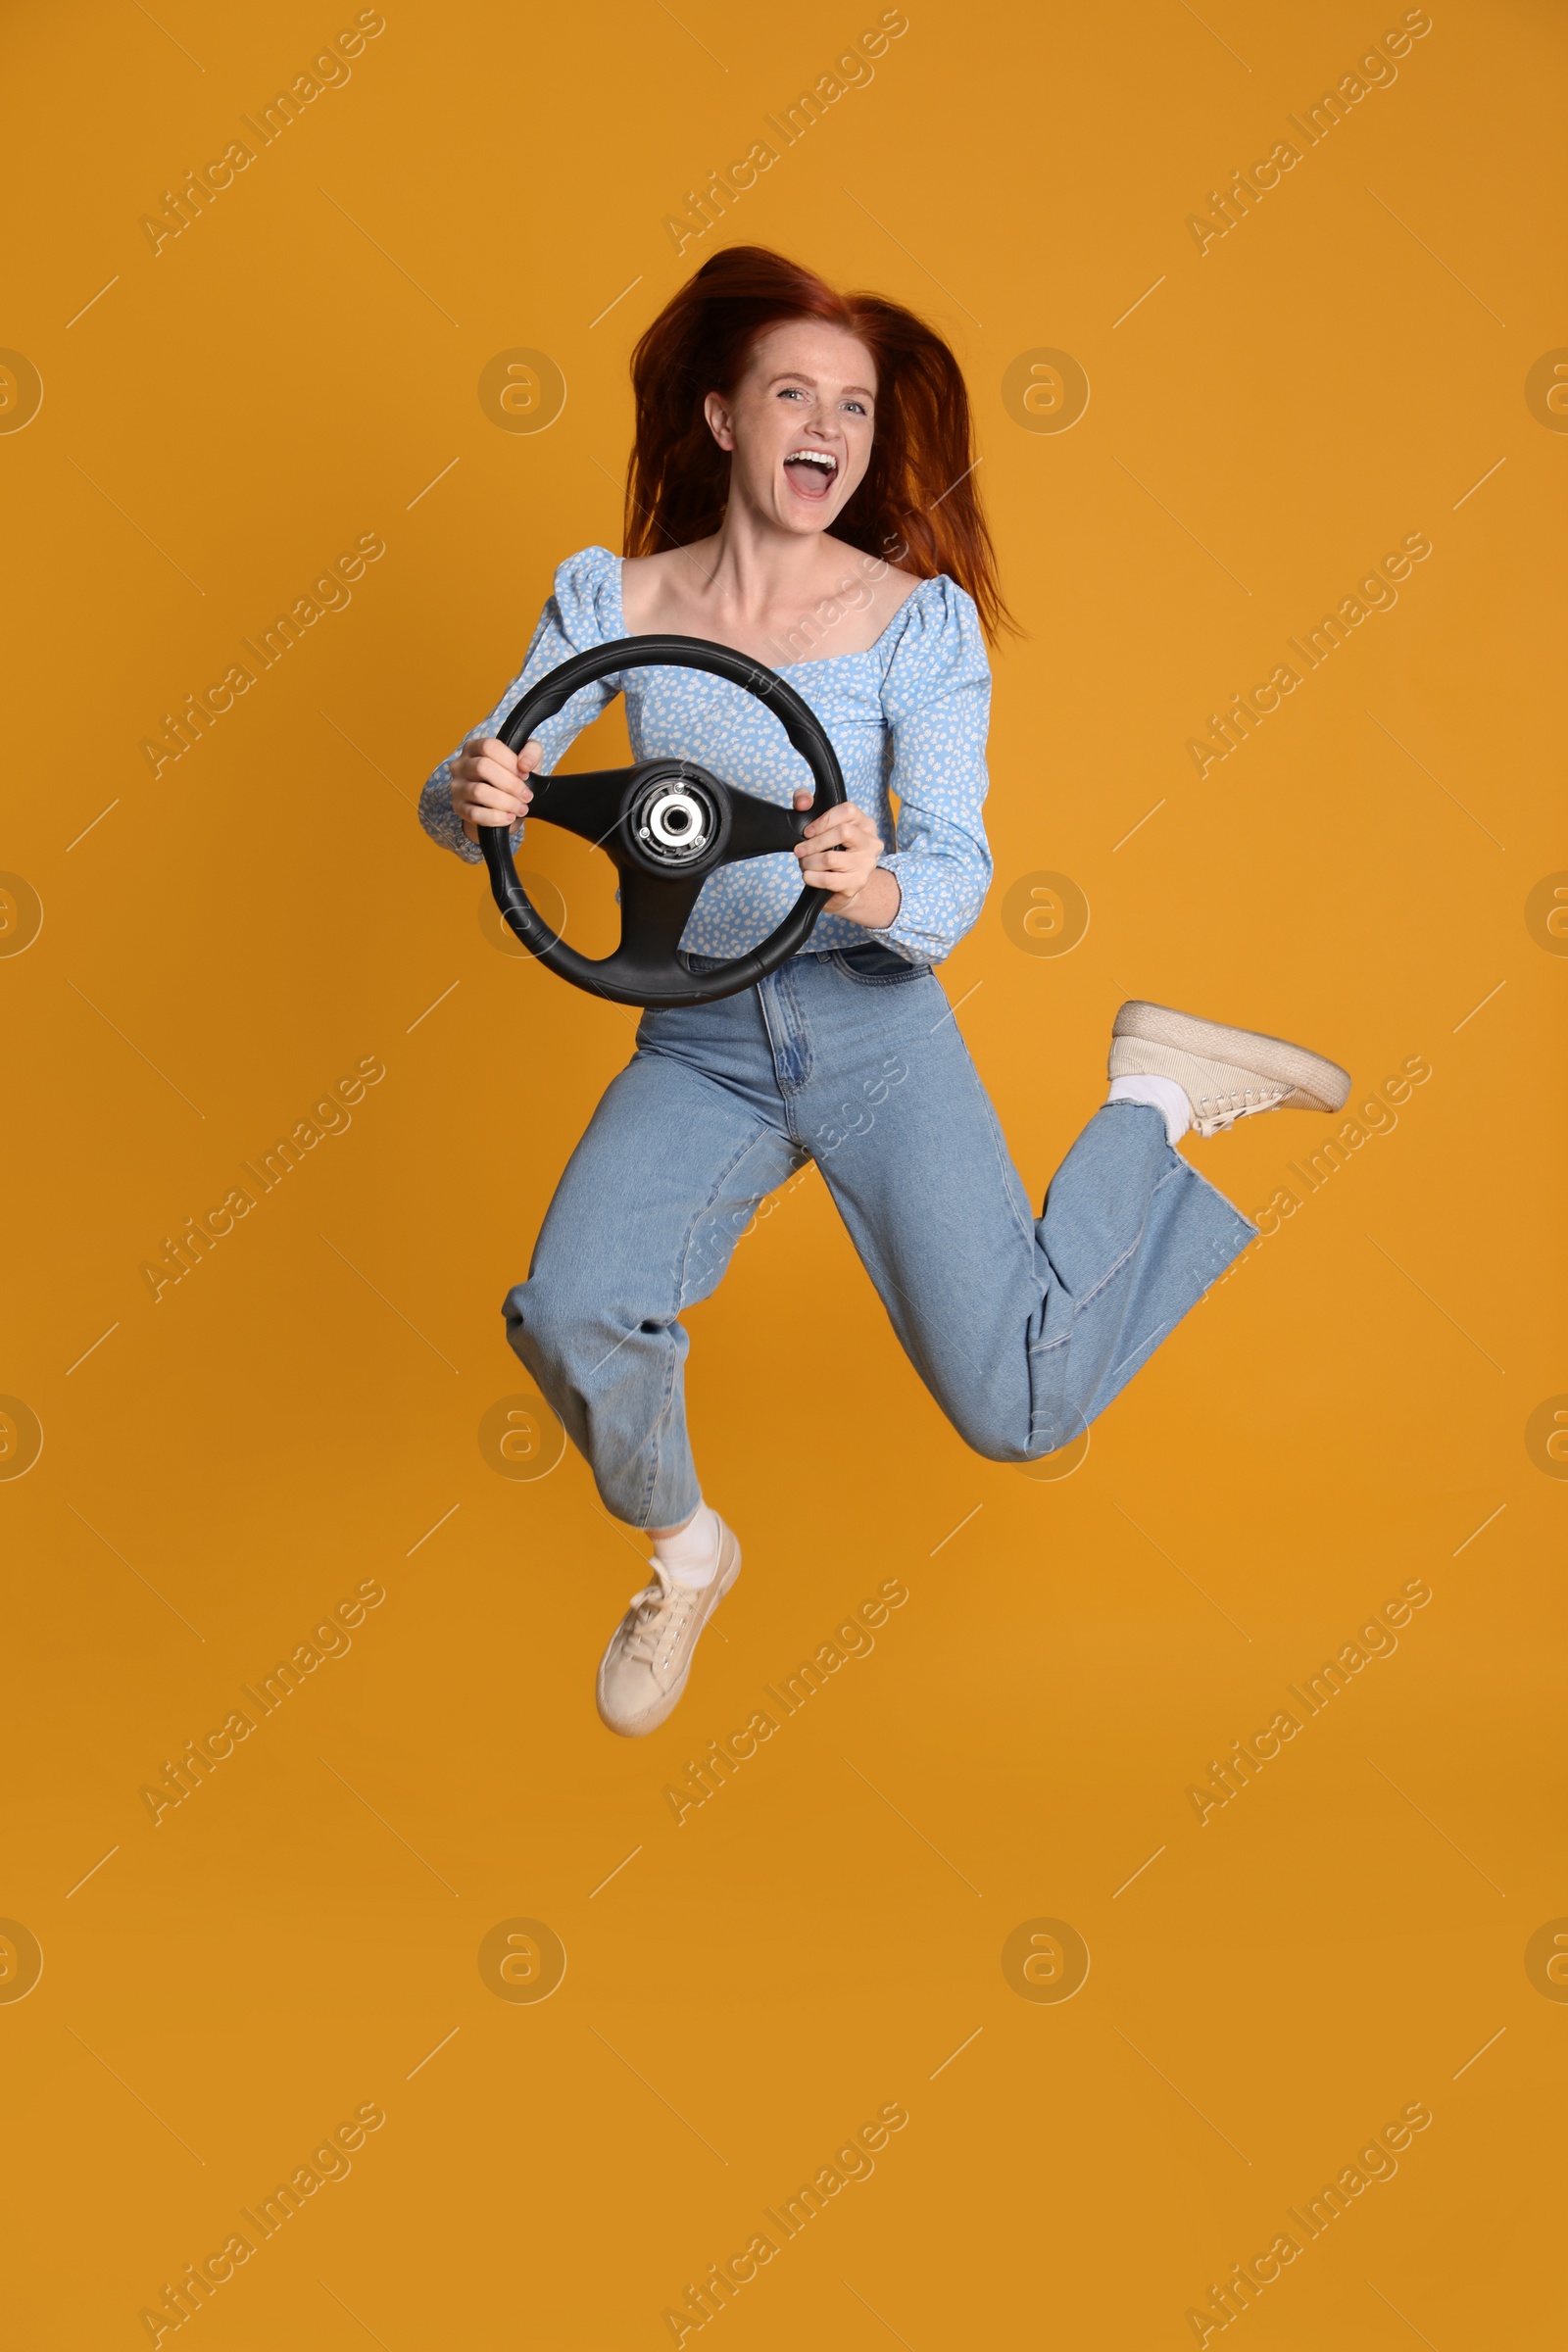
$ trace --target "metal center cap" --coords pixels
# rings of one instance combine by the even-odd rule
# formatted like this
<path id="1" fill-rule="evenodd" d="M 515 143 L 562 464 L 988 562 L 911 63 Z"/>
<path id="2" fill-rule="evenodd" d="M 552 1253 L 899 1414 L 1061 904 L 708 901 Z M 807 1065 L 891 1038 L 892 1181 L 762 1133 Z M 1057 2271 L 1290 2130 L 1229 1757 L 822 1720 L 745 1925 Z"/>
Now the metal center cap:
<path id="1" fill-rule="evenodd" d="M 718 810 L 703 787 L 687 775 L 655 780 L 639 800 L 632 815 L 633 830 L 645 854 L 658 862 L 680 867 L 700 858 L 710 848 L 718 828 Z"/>

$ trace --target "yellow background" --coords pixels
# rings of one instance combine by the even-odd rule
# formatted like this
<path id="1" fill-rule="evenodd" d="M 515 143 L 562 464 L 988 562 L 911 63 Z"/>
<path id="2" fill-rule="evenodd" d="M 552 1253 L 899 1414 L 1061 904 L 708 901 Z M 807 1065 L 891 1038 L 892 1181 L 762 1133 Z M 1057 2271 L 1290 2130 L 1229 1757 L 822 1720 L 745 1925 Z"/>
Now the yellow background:
<path id="1" fill-rule="evenodd" d="M 1552 1012 L 1568 971 L 1524 920 L 1532 887 L 1568 863 L 1559 801 L 1563 437 L 1526 405 L 1528 369 L 1568 339 L 1560 273 L 1561 14 L 1542 4 L 1435 5 L 1431 32 L 1235 229 L 1200 256 L 1185 221 L 1399 21 L 1367 5 L 979 9 L 911 0 L 907 33 L 683 259 L 661 224 L 879 13 L 407 5 L 301 119 L 156 257 L 138 221 L 300 73 L 352 9 L 28 4 L 12 9 L 5 107 L 13 237 L 1 339 L 39 370 L 42 410 L 1 442 L 11 677 L 1 862 L 42 899 L 42 932 L 1 964 L 12 1188 L 0 1386 L 42 1423 L 42 1456 L 0 1492 L 13 1597 L 6 1642 L 6 1913 L 42 1945 L 42 1980 L 0 2015 L 8 2090 L 7 2337 L 43 2348 L 144 2343 L 139 2314 L 366 2101 L 388 2120 L 203 2312 L 219 2347 L 632 2347 L 671 2340 L 662 2315 L 889 2101 L 910 2121 L 715 2323 L 733 2346 L 1191 2343 L 1187 2314 L 1412 2101 L 1434 2123 L 1247 2314 L 1253 2348 L 1552 2343 L 1567 2010 L 1526 1975 L 1529 1936 L 1567 1910 L 1557 1772 L 1561 1486 L 1525 1447 L 1529 1415 L 1564 1389 Z M 1035 1197 L 1099 1098 L 1113 1008 L 1137 994 L 1303 1040 L 1352 1068 L 1358 1097 L 1419 1054 L 1432 1078 L 1196 1312 L 1101 1423 L 1072 1477 L 1041 1481 L 970 1456 L 914 1379 L 813 1174 L 742 1243 L 721 1295 L 692 1315 L 691 1410 L 706 1489 L 741 1533 L 748 1562 L 669 1726 L 635 1745 L 598 1726 L 591 1674 L 642 1561 L 571 1454 L 542 1481 L 496 1476 L 476 1437 L 488 1408 L 525 1386 L 498 1318 L 570 1147 L 631 1044 L 628 1020 L 486 942 L 482 876 L 437 855 L 414 822 L 418 783 L 512 675 L 560 558 L 617 536 L 632 340 L 697 260 L 724 237 L 762 241 L 925 310 L 967 368 L 1006 589 L 1028 633 L 996 661 L 992 900 L 942 976 Z M 1198 780 L 1187 739 L 1413 531 L 1434 553 L 1241 751 Z M 710 1805 L 675 1825 L 662 1789 L 891 1577 L 909 1600 Z M 386 555 L 195 748 L 154 779 L 137 746 L 365 532 Z M 1412 1578 L 1433 1600 L 1242 1795 L 1200 1827 L 1186 1791 Z M 155 1306 L 138 1269 L 365 1056 L 387 1074 L 276 1192 Z M 154 1825 L 138 1792 L 366 1579 L 387 1599 L 186 1802 Z M 1193 1152 L 1250 1214 L 1336 1123 L 1288 1113 Z M 503 432 L 476 397 L 486 363 L 517 346 L 550 354 L 569 393 L 548 432 Z M 476 1965 L 483 1936 L 521 1916 L 560 1935 L 567 1975 L 540 2005 L 497 1999 Z M 1071 876 L 1092 915 L 1071 955 L 1021 954 L 1001 920 L 1006 888 L 1039 869 Z M 1072 354 L 1093 395 L 1070 431 L 1026 432 L 1002 404 L 1005 369 L 1038 347 Z M 1007 1936 L 1043 1916 L 1075 1928 L 1093 1963 L 1072 2000 L 1025 2001 L 1002 1972 Z M 564 836 L 529 844 L 589 946 L 608 941 L 608 875 Z"/>

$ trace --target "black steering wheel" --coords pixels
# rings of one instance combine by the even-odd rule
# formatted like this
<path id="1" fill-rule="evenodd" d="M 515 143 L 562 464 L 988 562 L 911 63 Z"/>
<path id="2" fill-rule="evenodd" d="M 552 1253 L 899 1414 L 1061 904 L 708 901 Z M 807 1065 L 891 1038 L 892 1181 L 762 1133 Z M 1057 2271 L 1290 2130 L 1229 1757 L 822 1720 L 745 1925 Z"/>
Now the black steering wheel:
<path id="1" fill-rule="evenodd" d="M 734 649 L 697 638 L 645 634 L 586 650 L 556 668 L 516 705 L 500 729 L 500 739 L 514 753 L 580 689 L 611 673 L 641 666 L 673 665 L 707 671 L 742 688 L 771 709 L 810 771 L 816 794 L 811 810 L 786 809 L 725 783 L 693 761 L 669 757 L 612 770 L 533 777 L 527 817 L 559 825 L 606 851 L 619 871 L 621 939 L 613 955 L 595 960 L 567 947 L 532 906 L 517 877 L 507 825 L 478 827 L 494 899 L 509 926 L 536 959 L 561 978 L 612 1002 L 655 1008 L 703 1004 L 753 986 L 805 944 L 830 892 L 806 885 L 788 914 L 755 950 L 697 976 L 677 962 L 675 952 L 703 884 L 719 866 L 796 848 L 809 819 L 849 798 L 834 748 L 818 717 L 797 692 L 773 672 Z"/>

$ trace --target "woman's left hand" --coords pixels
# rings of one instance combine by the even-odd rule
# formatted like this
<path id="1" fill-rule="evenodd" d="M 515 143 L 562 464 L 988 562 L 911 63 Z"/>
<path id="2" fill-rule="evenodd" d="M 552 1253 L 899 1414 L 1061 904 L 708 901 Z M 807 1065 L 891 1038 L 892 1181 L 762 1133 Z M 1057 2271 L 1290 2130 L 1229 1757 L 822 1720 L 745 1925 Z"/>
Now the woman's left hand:
<path id="1" fill-rule="evenodd" d="M 869 928 L 885 928 L 895 917 L 903 898 L 895 875 L 876 864 L 885 847 L 870 817 L 851 801 L 811 820 L 794 853 L 800 862 L 804 884 L 833 892 L 823 911 L 845 916 Z M 797 810 L 810 806 L 814 796 L 804 788 L 793 795 Z"/>

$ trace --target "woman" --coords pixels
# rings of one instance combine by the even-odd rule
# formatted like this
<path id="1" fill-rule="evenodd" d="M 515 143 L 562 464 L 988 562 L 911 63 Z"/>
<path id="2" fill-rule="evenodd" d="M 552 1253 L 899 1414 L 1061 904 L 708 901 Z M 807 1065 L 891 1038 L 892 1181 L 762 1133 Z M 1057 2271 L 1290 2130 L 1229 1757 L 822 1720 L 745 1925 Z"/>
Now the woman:
<path id="1" fill-rule="evenodd" d="M 923 321 L 878 296 L 843 295 L 780 256 L 744 246 L 713 255 L 646 332 L 632 360 L 637 414 L 622 561 L 594 547 L 564 562 L 520 671 L 481 729 L 424 786 L 420 819 L 438 842 L 476 862 L 478 825 L 510 824 L 515 848 L 531 787 L 616 691 L 624 691 L 635 759 L 685 755 L 756 796 L 808 808 L 804 765 L 763 707 L 728 683 L 686 669 L 635 668 L 581 691 L 514 757 L 495 732 L 522 693 L 575 651 L 645 631 L 716 639 L 781 670 L 829 730 L 851 799 L 808 823 L 797 851 L 722 867 L 706 882 L 681 942 L 695 972 L 754 948 L 783 917 L 803 882 L 832 892 L 806 948 L 755 987 L 712 1004 L 644 1013 L 633 1059 L 608 1089 L 554 1196 L 525 1281 L 505 1301 L 509 1339 L 590 1464 L 607 1507 L 653 1540 L 652 1580 L 613 1634 L 598 1671 L 600 1717 L 619 1735 L 651 1732 L 679 1700 L 700 1634 L 741 1568 L 738 1541 L 701 1494 L 685 1428 L 681 1308 L 711 1295 L 749 1214 L 796 1169 L 815 1159 L 914 1368 L 968 1445 L 1011 1463 L 1053 1452 L 1084 1430 L 1256 1232 L 1172 1147 L 1280 1105 L 1337 1109 L 1349 1090 L 1346 1072 L 1300 1048 L 1147 1004 L 1124 1004 L 1113 1025 L 1109 1096 L 1070 1150 L 1037 1220 L 933 969 L 976 921 L 992 871 L 982 821 L 990 680 L 984 640 L 1007 620 L 975 486 L 968 402 L 956 361 Z"/>

